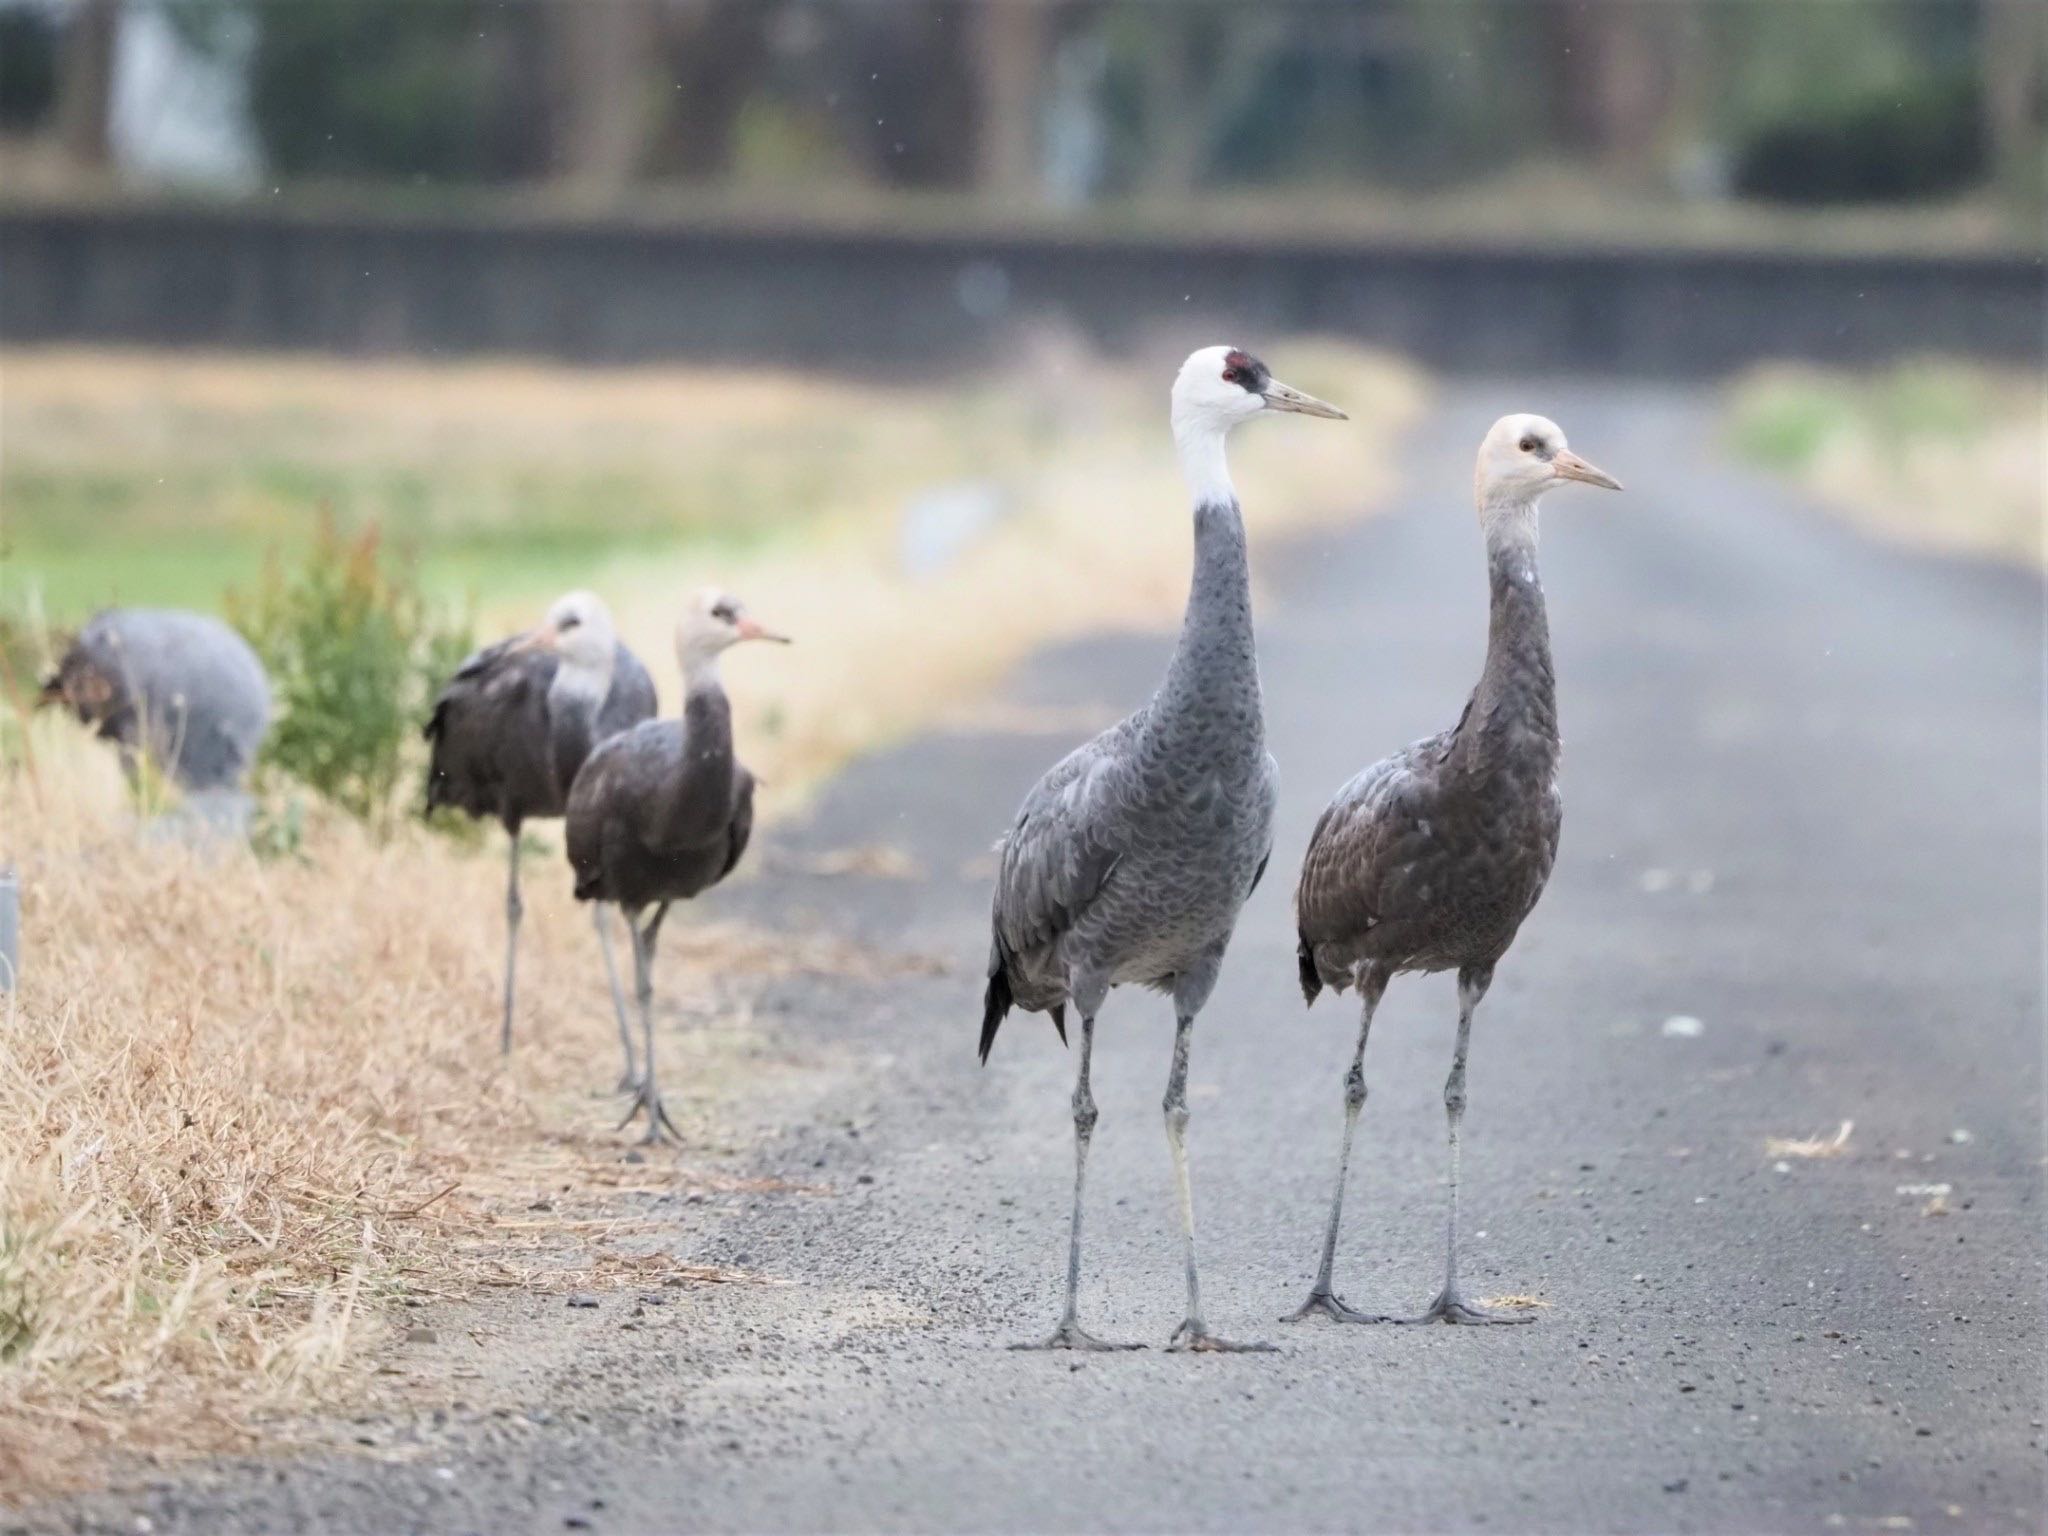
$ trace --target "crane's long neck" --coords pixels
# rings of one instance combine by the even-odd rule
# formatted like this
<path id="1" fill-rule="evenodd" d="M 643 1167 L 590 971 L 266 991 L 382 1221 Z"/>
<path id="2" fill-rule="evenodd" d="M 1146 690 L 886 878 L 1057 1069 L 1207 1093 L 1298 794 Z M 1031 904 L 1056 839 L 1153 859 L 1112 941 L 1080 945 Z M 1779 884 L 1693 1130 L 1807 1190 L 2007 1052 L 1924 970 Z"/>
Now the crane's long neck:
<path id="1" fill-rule="evenodd" d="M 1228 722 L 1230 737 L 1263 754 L 1259 683 L 1252 617 L 1247 542 L 1240 508 L 1227 470 L 1222 430 L 1196 424 L 1176 431 L 1182 465 L 1193 494 L 1194 568 L 1182 629 L 1154 710 L 1155 723 L 1163 728 L 1190 721 L 1212 733 L 1219 715 Z"/>
<path id="2" fill-rule="evenodd" d="M 1554 674 L 1544 598 L 1537 563 L 1536 510 L 1533 504 L 1483 508 L 1490 582 L 1490 622 L 1486 660 L 1460 742 L 1468 765 L 1476 767 L 1541 757 L 1555 764 L 1559 737 Z"/>
<path id="3" fill-rule="evenodd" d="M 654 839 L 663 847 L 699 846 L 722 834 L 729 824 L 735 768 L 731 708 L 714 658 L 686 663 L 681 759 Z"/>
<path id="4" fill-rule="evenodd" d="M 596 742 L 598 718 L 611 683 L 612 667 L 592 668 L 580 667 L 565 659 L 558 667 L 548 689 L 548 711 L 551 759 L 559 793 L 565 798 L 579 768 Z"/>

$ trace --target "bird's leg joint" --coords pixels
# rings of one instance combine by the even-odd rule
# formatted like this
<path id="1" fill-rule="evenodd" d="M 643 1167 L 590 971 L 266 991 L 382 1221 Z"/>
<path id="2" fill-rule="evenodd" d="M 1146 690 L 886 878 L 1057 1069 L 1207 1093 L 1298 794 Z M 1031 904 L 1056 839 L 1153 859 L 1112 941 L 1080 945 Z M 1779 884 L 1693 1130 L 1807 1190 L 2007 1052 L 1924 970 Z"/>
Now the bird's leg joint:
<path id="1" fill-rule="evenodd" d="M 1345 1078 L 1345 1103 L 1348 1111 L 1355 1113 L 1361 1109 L 1367 1100 L 1368 1092 L 1362 1069 L 1362 1064 L 1354 1061 Z"/>
<path id="2" fill-rule="evenodd" d="M 1091 1135 L 1099 1117 L 1097 1107 L 1086 1084 L 1081 1082 L 1076 1087 L 1072 1096 L 1073 1117 L 1077 1135 L 1085 1140 Z"/>

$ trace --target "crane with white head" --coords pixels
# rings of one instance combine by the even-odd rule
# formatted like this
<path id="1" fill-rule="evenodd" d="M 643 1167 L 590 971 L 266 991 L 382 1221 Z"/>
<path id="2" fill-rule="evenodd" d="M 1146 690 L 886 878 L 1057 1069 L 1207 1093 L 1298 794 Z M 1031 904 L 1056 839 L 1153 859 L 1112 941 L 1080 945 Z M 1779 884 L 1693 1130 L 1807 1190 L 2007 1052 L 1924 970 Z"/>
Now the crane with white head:
<path id="1" fill-rule="evenodd" d="M 1268 1347 L 1233 1344 L 1209 1331 L 1200 1301 L 1187 1140 L 1186 1084 L 1193 1023 L 1211 993 L 1239 912 L 1260 878 L 1271 849 L 1278 769 L 1265 748 L 1244 523 L 1224 455 L 1227 434 L 1246 421 L 1278 412 L 1342 420 L 1342 411 L 1277 381 L 1261 361 L 1236 347 L 1212 346 L 1190 355 L 1173 384 L 1170 421 L 1193 502 L 1194 573 L 1180 634 L 1159 690 L 1143 708 L 1063 758 L 1030 790 L 1001 845 L 979 1050 L 984 1062 L 1010 1008 L 1049 1013 L 1063 1040 L 1067 1005 L 1080 1015 L 1081 1045 L 1072 1103 L 1076 1161 L 1064 1311 L 1045 1348 L 1113 1348 L 1079 1326 L 1077 1312 L 1085 1172 L 1096 1112 L 1089 1081 L 1096 1016 L 1112 987 L 1134 983 L 1172 997 L 1177 1029 L 1164 1107 L 1183 1230 L 1188 1309 L 1172 1346 L 1196 1351 Z"/>
<path id="2" fill-rule="evenodd" d="M 731 874 L 746 849 L 752 829 L 754 778 L 734 754 L 731 705 L 722 682 L 719 659 L 730 648 L 745 641 L 789 642 L 754 619 L 736 598 L 709 587 L 690 599 L 676 628 L 676 652 L 686 688 L 681 719 L 648 719 L 598 745 L 575 778 L 567 804 L 567 850 L 578 900 L 616 903 L 625 916 L 632 940 L 643 1058 L 635 1102 L 621 1126 L 643 1112 L 647 1121 L 643 1140 L 652 1144 L 676 1132 L 656 1084 L 652 1014 L 652 966 L 658 932 L 672 902 L 694 897 Z"/>
<path id="3" fill-rule="evenodd" d="M 609 609 L 597 596 L 579 589 L 553 602 L 541 626 L 483 648 L 465 660 L 438 695 L 423 731 L 431 746 L 425 798 L 428 811 L 444 805 L 501 822 L 509 839 L 501 1052 L 510 1050 L 515 1003 L 517 942 L 523 911 L 520 889 L 520 835 L 524 821 L 561 816 L 578 770 L 597 742 L 656 714 L 656 691 L 644 665 L 618 640 Z M 637 1080 L 632 1043 L 602 910 L 593 913 L 625 1057 L 621 1091 L 629 1091 Z"/>
<path id="4" fill-rule="evenodd" d="M 1475 468 L 1475 497 L 1486 548 L 1491 591 L 1489 637 L 1481 676 L 1457 724 L 1367 768 L 1339 790 L 1316 824 L 1301 870 L 1296 896 L 1301 987 L 1311 1005 L 1323 988 L 1357 988 L 1362 1006 L 1356 1049 L 1345 1081 L 1344 1124 L 1336 1186 L 1315 1281 L 1292 1320 L 1320 1313 L 1342 1322 L 1366 1323 L 1396 1320 L 1355 1310 L 1334 1295 L 1332 1273 L 1353 1133 L 1366 1096 L 1363 1060 L 1374 1011 L 1394 974 L 1456 970 L 1460 1009 L 1453 1060 L 1444 1093 L 1451 1161 L 1445 1284 L 1428 1311 L 1413 1320 L 1468 1324 L 1527 1322 L 1532 1314 L 1488 1312 L 1463 1298 L 1457 1272 L 1460 1143 L 1470 1026 L 1495 970 L 1541 895 L 1555 859 L 1563 810 L 1555 780 L 1561 748 L 1546 611 L 1536 563 L 1538 502 L 1545 493 L 1571 482 L 1618 490 L 1620 483 L 1570 450 L 1558 425 L 1538 415 L 1503 416 L 1484 436 Z"/>

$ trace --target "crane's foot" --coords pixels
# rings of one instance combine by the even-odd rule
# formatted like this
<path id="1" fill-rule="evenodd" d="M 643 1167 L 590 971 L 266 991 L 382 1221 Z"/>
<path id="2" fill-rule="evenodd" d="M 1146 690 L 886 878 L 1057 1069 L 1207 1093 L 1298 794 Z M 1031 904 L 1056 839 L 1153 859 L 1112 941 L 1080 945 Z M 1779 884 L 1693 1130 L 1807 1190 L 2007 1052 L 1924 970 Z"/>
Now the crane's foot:
<path id="1" fill-rule="evenodd" d="M 1504 1325 L 1532 1323 L 1536 1319 L 1533 1311 L 1506 1312 L 1483 1309 L 1470 1304 L 1453 1291 L 1441 1292 L 1426 1312 L 1418 1316 L 1399 1320 L 1405 1324 L 1423 1324 L 1435 1322 L 1457 1325 Z"/>
<path id="2" fill-rule="evenodd" d="M 1008 1347 L 1014 1351 L 1073 1350 L 1096 1352 L 1119 1352 L 1143 1348 L 1142 1344 L 1105 1341 L 1081 1328 L 1076 1320 L 1070 1318 L 1062 1321 L 1048 1338 L 1042 1341 L 1017 1343 Z"/>
<path id="3" fill-rule="evenodd" d="M 635 1101 L 615 1129 L 623 1129 L 644 1113 L 648 1122 L 641 1138 L 642 1145 L 657 1145 L 671 1140 L 681 1142 L 681 1133 L 666 1110 L 660 1095 L 651 1079 L 644 1078 L 631 1086 Z"/>
<path id="4" fill-rule="evenodd" d="M 1318 1313 L 1326 1315 L 1336 1322 L 1360 1324 L 1381 1324 L 1399 1321 L 1388 1315 L 1363 1312 L 1353 1309 L 1327 1289 L 1318 1287 L 1312 1290 L 1306 1301 L 1293 1312 L 1281 1318 L 1282 1322 L 1298 1322 Z"/>
<path id="5" fill-rule="evenodd" d="M 1191 1318 L 1184 1321 L 1175 1332 L 1168 1345 L 1169 1352 L 1197 1352 L 1252 1353 L 1277 1352 L 1277 1346 L 1262 1341 L 1244 1342 L 1231 1341 L 1210 1333 L 1205 1324 L 1196 1319 Z"/>

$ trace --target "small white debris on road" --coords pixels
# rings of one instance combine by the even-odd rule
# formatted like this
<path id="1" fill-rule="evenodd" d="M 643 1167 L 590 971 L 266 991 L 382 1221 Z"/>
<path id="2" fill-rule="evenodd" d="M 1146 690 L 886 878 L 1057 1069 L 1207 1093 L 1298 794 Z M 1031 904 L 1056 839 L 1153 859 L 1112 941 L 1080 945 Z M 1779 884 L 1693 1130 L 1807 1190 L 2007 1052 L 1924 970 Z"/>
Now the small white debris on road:
<path id="1" fill-rule="evenodd" d="M 1665 1019 L 1661 1027 L 1661 1034 L 1668 1038 L 1697 1038 L 1703 1033 L 1704 1025 L 1699 1018 L 1688 1015 L 1673 1015 Z"/>

